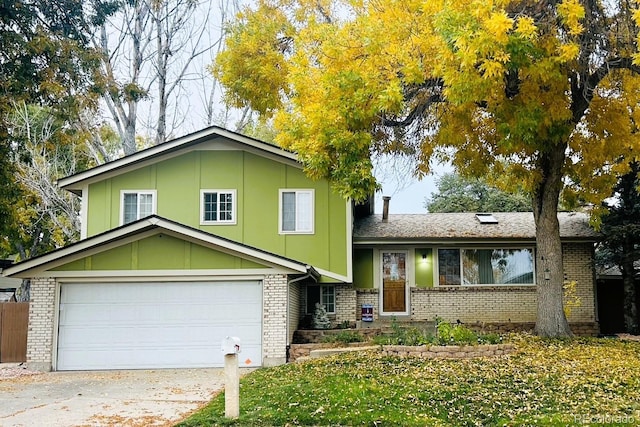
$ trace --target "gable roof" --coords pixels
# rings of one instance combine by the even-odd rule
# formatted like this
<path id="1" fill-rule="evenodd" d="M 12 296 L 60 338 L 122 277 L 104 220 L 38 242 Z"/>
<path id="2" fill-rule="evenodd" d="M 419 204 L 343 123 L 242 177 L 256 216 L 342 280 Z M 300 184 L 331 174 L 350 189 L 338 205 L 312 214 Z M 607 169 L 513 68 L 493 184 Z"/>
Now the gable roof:
<path id="1" fill-rule="evenodd" d="M 58 186 L 80 195 L 83 186 L 124 172 L 137 169 L 180 154 L 193 149 L 200 144 L 207 142 L 212 142 L 222 144 L 231 144 L 249 151 L 300 167 L 296 154 L 285 150 L 275 145 L 250 137 L 215 126 L 204 129 L 166 142 L 78 173 L 58 180 Z"/>
<path id="2" fill-rule="evenodd" d="M 248 259 L 287 270 L 292 273 L 309 274 L 317 278 L 321 275 L 310 265 L 225 238 L 193 228 L 184 225 L 156 215 L 153 215 L 80 241 L 32 259 L 26 260 L 6 268 L 2 272 L 2 276 L 17 277 L 32 277 L 32 273 L 45 270 L 119 246 L 132 239 L 139 239 L 160 233 L 160 232 Z"/>
<path id="3" fill-rule="evenodd" d="M 535 240 L 535 224 L 532 212 L 497 212 L 492 215 L 498 223 L 481 223 L 476 217 L 476 213 L 438 213 L 416 214 L 390 214 L 387 222 L 382 222 L 382 215 L 372 215 L 356 221 L 354 228 L 354 243 L 385 241 L 452 241 L 513 240 Z M 560 228 L 560 235 L 562 240 L 595 241 L 599 240 L 599 234 L 590 227 L 588 215 L 574 212 L 559 212 L 558 217 Z"/>

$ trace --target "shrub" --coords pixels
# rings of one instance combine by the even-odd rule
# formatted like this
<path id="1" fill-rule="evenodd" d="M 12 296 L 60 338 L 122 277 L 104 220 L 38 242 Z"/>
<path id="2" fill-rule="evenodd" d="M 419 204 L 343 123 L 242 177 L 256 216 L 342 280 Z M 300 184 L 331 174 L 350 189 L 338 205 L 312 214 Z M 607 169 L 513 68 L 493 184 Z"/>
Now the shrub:
<path id="1" fill-rule="evenodd" d="M 563 285 L 563 309 L 566 317 L 569 317 L 573 309 L 581 307 L 582 303 L 580 298 L 577 293 L 577 281 L 565 281 Z"/>
<path id="2" fill-rule="evenodd" d="M 364 338 L 358 333 L 354 331 L 349 331 L 345 330 L 333 335 L 328 335 L 323 338 L 323 342 L 332 342 L 345 344 L 359 342 L 363 342 Z"/>
<path id="3" fill-rule="evenodd" d="M 340 323 L 336 325 L 336 329 L 351 329 L 353 326 L 352 322 L 350 322 L 346 320 L 345 320 Z"/>
<path id="4" fill-rule="evenodd" d="M 478 343 L 481 344 L 498 344 L 502 342 L 502 338 L 499 334 L 495 333 L 491 333 L 487 334 L 480 334 L 478 337 Z"/>
<path id="5" fill-rule="evenodd" d="M 473 331 L 461 324 L 452 325 L 451 323 L 445 322 L 439 319 L 436 319 L 437 337 L 438 344 L 443 345 L 473 345 L 478 343 L 478 335 Z"/>
<path id="6" fill-rule="evenodd" d="M 382 345 L 399 345 L 416 346 L 432 344 L 443 345 L 466 345 L 489 344 L 496 344 L 502 342 L 501 336 L 495 333 L 489 334 L 479 334 L 459 323 L 454 325 L 439 318 L 436 318 L 436 335 L 434 336 L 426 332 L 414 327 L 403 327 L 393 318 L 391 325 L 391 335 L 385 335 L 374 338 L 374 343 Z"/>
<path id="7" fill-rule="evenodd" d="M 316 303 L 315 307 L 315 311 L 313 317 L 313 325 L 315 329 L 330 329 L 331 323 L 325 308 L 322 304 Z"/>
<path id="8" fill-rule="evenodd" d="M 388 345 L 399 345 L 416 346 L 425 345 L 433 342 L 433 337 L 417 328 L 413 327 L 408 328 L 400 325 L 394 317 L 391 323 L 391 334 L 374 338 L 374 342 L 377 344 Z"/>

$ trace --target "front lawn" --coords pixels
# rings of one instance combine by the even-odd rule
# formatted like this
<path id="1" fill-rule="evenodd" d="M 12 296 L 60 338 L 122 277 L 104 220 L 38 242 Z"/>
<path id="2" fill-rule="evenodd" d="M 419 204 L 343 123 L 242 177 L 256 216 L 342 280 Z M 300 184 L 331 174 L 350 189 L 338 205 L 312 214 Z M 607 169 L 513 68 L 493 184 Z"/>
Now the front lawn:
<path id="1" fill-rule="evenodd" d="M 605 339 L 548 340 L 517 336 L 512 338 L 518 349 L 512 356 L 471 360 L 422 359 L 385 357 L 375 353 L 342 355 L 256 371 L 242 378 L 238 425 L 354 425 L 452 426 L 531 425 L 640 424 L 640 343 Z M 224 397 L 221 393 L 207 406 L 179 425 L 184 427 L 234 424 L 224 418 Z"/>

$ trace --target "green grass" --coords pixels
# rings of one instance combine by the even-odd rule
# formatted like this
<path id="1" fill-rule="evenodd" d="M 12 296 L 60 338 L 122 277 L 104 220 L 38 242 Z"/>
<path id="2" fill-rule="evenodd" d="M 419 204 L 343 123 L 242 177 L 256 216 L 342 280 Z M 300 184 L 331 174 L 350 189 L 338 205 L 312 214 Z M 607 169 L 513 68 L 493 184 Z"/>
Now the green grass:
<path id="1" fill-rule="evenodd" d="M 366 353 L 342 355 L 256 371 L 242 378 L 240 393 L 240 418 L 234 422 L 224 418 L 224 395 L 220 394 L 207 406 L 179 425 L 184 426 L 239 425 L 313 425 L 426 426 L 547 425 L 582 425 L 585 420 L 594 425 L 600 420 L 640 423 L 640 343 L 601 339 L 552 340 L 516 336 L 511 338 L 519 350 L 511 356 L 470 360 L 427 360 L 384 357 L 376 353 Z"/>

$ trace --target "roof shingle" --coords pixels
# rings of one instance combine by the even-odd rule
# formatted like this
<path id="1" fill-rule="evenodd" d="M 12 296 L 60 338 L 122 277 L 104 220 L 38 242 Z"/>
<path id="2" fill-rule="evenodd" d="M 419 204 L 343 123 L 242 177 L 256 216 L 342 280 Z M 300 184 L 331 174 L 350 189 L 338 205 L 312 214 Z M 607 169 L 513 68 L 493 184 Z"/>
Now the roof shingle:
<path id="1" fill-rule="evenodd" d="M 492 214 L 498 222 L 497 224 L 487 223 L 483 224 L 478 221 L 474 213 L 438 213 L 416 214 L 395 214 L 389 215 L 388 222 L 382 222 L 382 215 L 373 215 L 356 220 L 354 228 L 354 241 L 397 240 L 461 240 L 472 239 L 477 240 L 510 239 L 535 239 L 535 226 L 532 212 L 497 212 Z M 583 213 L 569 212 L 559 212 L 558 216 L 560 227 L 560 235 L 562 239 L 573 239 L 589 241 L 595 241 L 599 239 L 599 234 L 589 226 L 589 216 Z"/>

